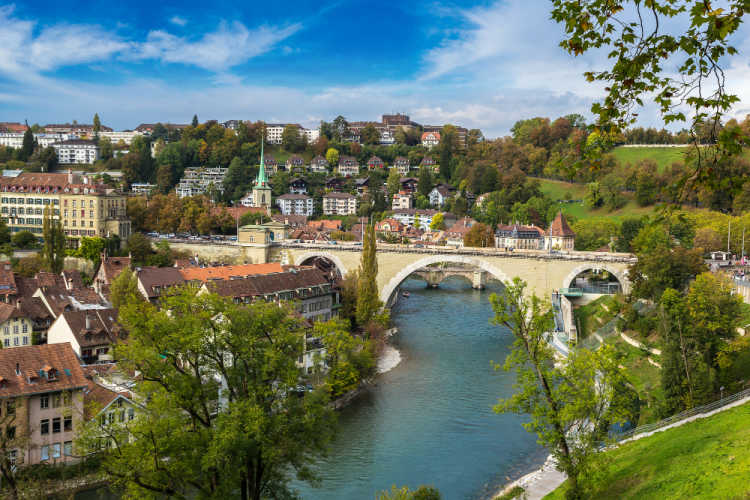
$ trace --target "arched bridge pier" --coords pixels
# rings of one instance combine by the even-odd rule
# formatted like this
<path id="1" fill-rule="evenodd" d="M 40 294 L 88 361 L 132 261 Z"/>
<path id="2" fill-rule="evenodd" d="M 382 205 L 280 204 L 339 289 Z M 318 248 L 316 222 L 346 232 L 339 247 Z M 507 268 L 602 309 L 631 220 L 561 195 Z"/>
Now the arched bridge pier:
<path id="1" fill-rule="evenodd" d="M 437 288 L 445 280 L 451 277 L 457 276 L 465 279 L 471 283 L 473 289 L 484 289 L 487 281 L 487 272 L 481 269 L 468 268 L 464 267 L 442 267 L 428 266 L 413 272 L 411 275 L 419 277 L 425 281 L 430 288 Z"/>

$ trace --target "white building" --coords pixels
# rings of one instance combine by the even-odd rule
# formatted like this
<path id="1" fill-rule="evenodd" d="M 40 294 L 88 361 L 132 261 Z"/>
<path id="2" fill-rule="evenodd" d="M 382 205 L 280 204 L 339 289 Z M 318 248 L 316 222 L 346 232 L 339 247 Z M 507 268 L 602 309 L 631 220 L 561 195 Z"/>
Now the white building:
<path id="1" fill-rule="evenodd" d="M 328 161 L 322 156 L 319 155 L 313 158 L 309 166 L 309 171 L 317 173 L 327 173 L 329 165 Z"/>
<path id="2" fill-rule="evenodd" d="M 410 169 L 410 163 L 408 158 L 402 157 L 397 157 L 394 161 L 394 166 L 397 170 L 401 176 L 408 176 Z"/>
<path id="3" fill-rule="evenodd" d="M 357 198 L 351 194 L 338 192 L 332 192 L 323 196 L 323 213 L 326 215 L 356 215 L 357 209 Z"/>
<path id="4" fill-rule="evenodd" d="M 307 144 L 311 144 L 318 140 L 320 135 L 320 129 L 318 128 L 316 129 L 303 129 L 301 130 L 302 134 L 306 137 Z"/>
<path id="5" fill-rule="evenodd" d="M 441 184 L 433 188 L 433 189 L 429 194 L 430 205 L 438 207 L 443 206 L 452 196 L 452 191 L 445 185 Z"/>
<path id="6" fill-rule="evenodd" d="M 92 164 L 100 158 L 100 150 L 95 140 L 71 139 L 51 144 L 56 150 L 59 164 Z"/>
<path id="7" fill-rule="evenodd" d="M 108 138 L 114 146 L 121 141 L 126 145 L 130 145 L 135 137 L 145 135 L 139 131 L 103 131 L 99 133 L 99 138 Z"/>
<path id="8" fill-rule="evenodd" d="M 348 176 L 354 177 L 359 174 L 359 165 L 357 161 L 354 157 L 348 156 L 342 156 L 339 161 L 338 170 L 339 174 L 345 176 L 350 177 Z"/>
<path id="9" fill-rule="evenodd" d="M 280 196 L 277 199 L 277 204 L 280 209 L 282 214 L 287 215 L 303 215 L 308 217 L 313 215 L 313 200 L 310 196 L 299 194 L 288 193 Z"/>
<path id="10" fill-rule="evenodd" d="M 308 144 L 315 142 L 319 138 L 320 132 L 319 128 L 317 129 L 306 129 L 298 124 L 282 124 L 266 124 L 266 142 L 270 144 L 281 145 L 282 143 L 282 137 L 284 128 L 290 125 L 298 127 L 301 136 L 305 138 Z"/>
<path id="11" fill-rule="evenodd" d="M 428 209 L 423 210 L 415 209 L 400 209 L 394 211 L 392 218 L 406 225 L 417 227 L 426 231 L 429 227 L 435 214 L 440 213 L 436 210 Z"/>
<path id="12" fill-rule="evenodd" d="M 391 130 L 385 129 L 387 130 L 382 130 L 380 133 L 380 139 L 379 143 L 382 145 L 391 145 L 395 144 L 395 138 L 393 133 Z"/>
<path id="13" fill-rule="evenodd" d="M 411 194 L 401 191 L 393 195 L 392 206 L 392 210 L 399 210 L 403 209 L 407 210 L 413 208 L 413 197 Z"/>
<path id="14" fill-rule="evenodd" d="M 38 133 L 34 134 L 34 138 L 40 147 L 44 148 L 48 147 L 57 142 L 61 142 L 71 139 L 77 139 L 78 135 L 72 134 L 51 133 L 49 134 Z M 22 147 L 24 133 L 11 132 L 9 133 L 0 133 L 0 146 L 4 146 L 19 149 Z"/>
<path id="15" fill-rule="evenodd" d="M 215 168 L 187 168 L 176 188 L 176 192 L 179 198 L 204 194 L 208 191 L 210 185 L 219 192 L 223 192 L 223 184 L 224 178 L 228 169 L 219 167 Z"/>
<path id="16" fill-rule="evenodd" d="M 141 195 L 145 194 L 149 194 L 156 188 L 156 184 L 144 183 L 133 183 L 130 187 L 132 193 Z"/>
<path id="17" fill-rule="evenodd" d="M 432 131 L 430 132 L 424 132 L 421 137 L 421 141 L 422 145 L 430 149 L 434 147 L 439 145 L 440 141 L 440 133 L 436 131 Z"/>

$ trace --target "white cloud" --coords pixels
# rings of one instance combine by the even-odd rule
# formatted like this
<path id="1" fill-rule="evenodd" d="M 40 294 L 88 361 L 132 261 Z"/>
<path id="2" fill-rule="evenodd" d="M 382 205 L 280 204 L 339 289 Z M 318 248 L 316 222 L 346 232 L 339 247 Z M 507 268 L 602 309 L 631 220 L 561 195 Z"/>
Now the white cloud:
<path id="1" fill-rule="evenodd" d="M 293 24 L 285 27 L 261 26 L 251 30 L 239 22 L 221 22 L 215 31 L 206 33 L 196 40 L 174 35 L 164 30 L 154 30 L 148 33 L 145 41 L 129 40 L 112 33 L 97 25 L 69 24 L 63 23 L 43 27 L 35 33 L 36 23 L 14 17 L 14 6 L 0 6 L 0 75 L 4 74 L 19 80 L 37 79 L 40 73 L 64 67 L 109 60 L 115 57 L 125 60 L 155 59 L 165 63 L 190 65 L 217 72 L 228 70 L 270 50 L 279 42 L 289 37 L 301 29 L 301 24 Z M 170 21 L 177 24 L 188 21 L 175 15 Z"/>
<path id="2" fill-rule="evenodd" d="M 187 25 L 188 21 L 187 19 L 178 15 L 175 15 L 169 19 L 169 22 L 176 25 L 183 27 Z"/>

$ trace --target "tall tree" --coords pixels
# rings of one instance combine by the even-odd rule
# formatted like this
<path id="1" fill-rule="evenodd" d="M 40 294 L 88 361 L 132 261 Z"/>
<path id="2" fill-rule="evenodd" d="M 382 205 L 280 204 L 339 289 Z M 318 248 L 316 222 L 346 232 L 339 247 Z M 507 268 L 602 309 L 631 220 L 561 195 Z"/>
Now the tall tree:
<path id="1" fill-rule="evenodd" d="M 232 498 L 259 500 L 263 498 L 293 498 L 290 482 L 292 474 L 305 481 L 314 480 L 314 473 L 310 466 L 319 459 L 332 435 L 335 418 L 324 391 L 300 392 L 297 388 L 301 382 L 297 359 L 304 351 L 305 327 L 291 309 L 262 301 L 249 305 L 239 304 L 211 293 L 198 294 L 196 288 L 187 287 L 163 298 L 161 309 L 145 301 L 125 304 L 118 318 L 129 334 L 128 342 L 118 345 L 116 352 L 124 367 L 142 374 L 135 391 L 148 396 L 145 411 L 127 424 L 128 439 L 122 439 L 122 426 L 118 429 L 94 419 L 77 444 L 84 451 L 96 450 L 103 434 L 110 439 L 111 446 L 102 453 L 102 468 L 129 497 Z"/>
<path id="2" fill-rule="evenodd" d="M 586 482 L 592 471 L 592 458 L 606 439 L 610 424 L 625 422 L 630 416 L 628 410 L 630 402 L 626 388 L 626 380 L 618 366 L 610 347 L 606 346 L 595 352 L 581 349 L 571 352 L 567 360 L 556 364 L 553 347 L 547 342 L 553 323 L 552 308 L 534 294 L 526 295 L 526 283 L 516 277 L 512 283 L 507 283 L 503 295 L 492 294 L 490 298 L 495 315 L 492 323 L 508 328 L 515 339 L 510 353 L 506 358 L 503 369 L 516 372 L 515 393 L 509 398 L 500 400 L 494 410 L 499 413 L 512 412 L 527 416 L 526 430 L 537 434 L 539 443 L 546 447 L 557 461 L 557 468 L 568 476 L 566 498 L 584 498 Z"/>
<path id="3" fill-rule="evenodd" d="M 111 285 L 110 296 L 110 301 L 115 309 L 119 310 L 127 306 L 144 300 L 143 296 L 139 290 L 137 278 L 134 272 L 129 269 L 124 269 L 113 281 Z"/>
<path id="4" fill-rule="evenodd" d="M 464 237 L 464 246 L 469 247 L 495 247 L 495 240 L 493 228 L 483 223 L 476 223 L 467 232 Z"/>
<path id="5" fill-rule="evenodd" d="M 389 172 L 389 174 L 386 183 L 389 199 L 392 199 L 394 194 L 398 193 L 401 187 L 400 179 L 400 175 L 398 171 L 395 167 L 392 167 Z"/>
<path id="6" fill-rule="evenodd" d="M 24 162 L 28 160 L 34 152 L 35 146 L 35 139 L 33 133 L 30 128 L 26 127 L 23 138 L 22 146 L 18 154 L 18 159 Z"/>
<path id="7" fill-rule="evenodd" d="M 47 270 L 56 274 L 62 271 L 64 263 L 66 242 L 66 238 L 60 218 L 54 218 L 51 205 L 47 205 L 44 210 L 43 227 L 43 233 L 44 243 L 42 251 L 42 257 Z"/>
<path id="8" fill-rule="evenodd" d="M 419 194 L 425 197 L 428 197 L 433 188 L 433 183 L 432 174 L 429 167 L 425 166 L 421 166 L 419 171 L 418 184 L 417 189 Z"/>
<path id="9" fill-rule="evenodd" d="M 373 124 L 367 124 L 362 130 L 360 134 L 360 139 L 363 144 L 370 145 L 377 145 L 380 141 L 380 134 Z"/>
<path id="10" fill-rule="evenodd" d="M 192 119 L 191 126 L 195 128 L 199 126 L 199 121 L 196 113 L 193 117 Z"/>
<path id="11" fill-rule="evenodd" d="M 98 141 L 99 135 L 100 130 L 101 132 L 101 122 L 98 113 L 95 113 L 94 117 L 93 118 L 93 127 L 94 139 Z"/>
<path id="12" fill-rule="evenodd" d="M 326 159 L 330 167 L 335 169 L 337 167 L 339 159 L 339 151 L 334 148 L 329 148 L 326 153 Z"/>
<path id="13" fill-rule="evenodd" d="M 358 324 L 364 326 L 373 319 L 378 312 L 382 304 L 378 297 L 377 282 L 378 266 L 376 252 L 376 238 L 375 229 L 373 224 L 369 224 L 366 228 L 363 238 L 363 247 L 358 275 L 358 290 L 356 308 L 356 318 Z"/>

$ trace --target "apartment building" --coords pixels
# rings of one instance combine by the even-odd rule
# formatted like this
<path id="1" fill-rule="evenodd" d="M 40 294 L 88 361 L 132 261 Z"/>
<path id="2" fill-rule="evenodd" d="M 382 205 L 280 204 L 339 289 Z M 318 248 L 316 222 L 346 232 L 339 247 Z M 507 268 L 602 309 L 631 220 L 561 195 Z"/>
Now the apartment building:
<path id="1" fill-rule="evenodd" d="M 82 177 L 69 173 L 22 173 L 15 177 L 0 177 L 0 216 L 6 221 L 12 233 L 28 230 L 41 238 L 42 234 L 44 211 L 49 206 L 53 217 L 62 219 L 65 234 L 70 238 L 69 245 L 77 248 L 79 238 L 83 236 L 109 237 L 116 235 L 124 241 L 131 235 L 131 226 L 126 214 L 126 197 L 123 193 L 99 184 L 91 184 L 87 177 Z"/>
<path id="2" fill-rule="evenodd" d="M 92 164 L 100 158 L 100 149 L 97 142 L 92 140 L 78 139 L 71 139 L 53 143 L 52 146 L 56 151 L 58 158 L 58 163 L 63 165 L 70 164 Z"/>
<path id="3" fill-rule="evenodd" d="M 316 173 L 328 173 L 329 164 L 327 160 L 323 156 L 319 155 L 312 159 L 309 167 L 310 171 Z"/>
<path id="4" fill-rule="evenodd" d="M 298 128 L 300 136 L 305 138 L 308 144 L 316 142 L 320 135 L 320 129 L 306 129 L 298 124 L 292 124 L 279 123 L 277 124 L 266 124 L 266 142 L 270 144 L 281 145 L 282 141 L 283 129 L 290 125 Z"/>
<path id="5" fill-rule="evenodd" d="M 397 170 L 401 176 L 405 176 L 409 174 L 410 168 L 410 161 L 405 157 L 397 157 L 394 161 L 394 166 Z"/>
<path id="6" fill-rule="evenodd" d="M 211 185 L 219 193 L 223 192 L 223 182 L 228 168 L 215 167 L 213 168 L 187 168 L 184 173 L 176 188 L 176 193 L 180 198 L 205 194 Z"/>
<path id="7" fill-rule="evenodd" d="M 338 192 L 330 192 L 323 196 L 323 213 L 326 215 L 356 215 L 357 209 L 357 198 L 351 194 Z"/>
<path id="8" fill-rule="evenodd" d="M 1 432 L 10 437 L 9 458 L 13 465 L 32 465 L 40 463 L 58 463 L 75 461 L 73 454 L 73 443 L 75 432 L 82 422 L 84 413 L 84 391 L 87 386 L 87 381 L 79 362 L 69 343 L 20 347 L 0 350 L 0 408 L 4 417 Z"/>
<path id="9" fill-rule="evenodd" d="M 99 131 L 99 138 L 108 138 L 112 144 L 116 145 L 121 141 L 127 145 L 131 145 L 134 138 L 145 135 L 142 131 Z"/>
<path id="10" fill-rule="evenodd" d="M 357 176 L 359 173 L 359 166 L 358 162 L 355 157 L 347 156 L 343 156 L 339 159 L 338 170 L 339 174 L 344 176 L 351 177 Z"/>
<path id="11" fill-rule="evenodd" d="M 313 199 L 309 196 L 302 194 L 288 193 L 277 197 L 277 204 L 282 214 L 287 215 L 296 215 L 313 216 Z"/>
<path id="12" fill-rule="evenodd" d="M 52 134 L 38 133 L 33 135 L 35 140 L 40 147 L 45 148 L 50 146 L 55 143 L 78 138 L 78 136 L 74 134 L 64 134 L 58 133 Z M 24 133 L 18 132 L 8 132 L 4 133 L 0 133 L 0 146 L 4 146 L 18 149 L 22 148 Z"/>
<path id="13" fill-rule="evenodd" d="M 70 134 L 71 133 L 79 135 L 85 135 L 91 137 L 94 135 L 94 124 L 67 124 L 48 124 L 43 127 L 46 133 L 60 133 L 64 134 L 66 133 Z M 113 129 L 102 124 L 100 127 L 100 132 L 111 132 Z"/>
<path id="14" fill-rule="evenodd" d="M 392 210 L 407 210 L 413 208 L 414 200 L 413 195 L 404 191 L 399 192 L 394 194 L 392 201 Z"/>

